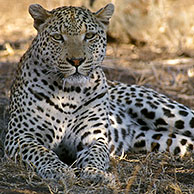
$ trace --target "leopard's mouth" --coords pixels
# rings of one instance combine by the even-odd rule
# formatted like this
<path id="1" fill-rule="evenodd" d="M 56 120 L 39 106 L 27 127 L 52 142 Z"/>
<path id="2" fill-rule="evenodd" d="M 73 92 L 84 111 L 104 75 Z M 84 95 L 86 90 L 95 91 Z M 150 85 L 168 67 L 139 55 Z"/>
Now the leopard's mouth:
<path id="1" fill-rule="evenodd" d="M 88 70 L 84 69 L 81 68 L 81 69 L 76 68 L 75 71 L 72 71 L 71 74 L 67 75 L 68 74 L 64 74 L 64 78 L 71 79 L 77 79 L 81 81 L 81 79 L 88 78 L 90 77 L 90 75 L 94 69 L 94 68 L 91 67 L 87 69 Z"/>
<path id="2" fill-rule="evenodd" d="M 68 75 L 64 74 L 64 79 L 68 79 L 66 80 L 70 79 L 71 80 L 76 79 L 81 81 L 81 79 L 89 77 L 89 73 L 87 74 L 81 73 L 76 71 L 76 72 L 71 74 L 67 76 Z"/>
<path id="3" fill-rule="evenodd" d="M 86 76 L 82 74 L 76 71 L 76 72 L 71 75 L 70 77 L 74 77 L 77 78 L 84 76 Z"/>
<path id="4" fill-rule="evenodd" d="M 58 68 L 58 71 L 62 74 L 64 78 L 75 77 L 81 77 L 83 76 L 88 77 L 91 72 L 93 69 L 94 68 L 90 68 L 86 69 L 82 68 L 78 69 L 78 68 L 73 69 L 65 70 L 61 68 Z"/>
<path id="5" fill-rule="evenodd" d="M 64 88 L 68 85 L 69 87 L 69 85 L 73 86 L 74 85 L 81 86 L 83 87 L 90 79 L 91 74 L 95 68 L 95 66 L 89 66 L 91 67 L 83 68 L 85 67 L 77 68 L 72 68 L 67 69 L 59 67 L 57 68 L 59 72 L 61 81 L 63 88 Z"/>

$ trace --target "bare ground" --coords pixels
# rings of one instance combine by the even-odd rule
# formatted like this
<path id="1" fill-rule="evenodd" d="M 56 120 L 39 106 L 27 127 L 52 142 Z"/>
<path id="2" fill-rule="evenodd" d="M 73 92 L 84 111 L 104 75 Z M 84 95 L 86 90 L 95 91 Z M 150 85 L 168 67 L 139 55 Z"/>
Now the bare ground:
<path id="1" fill-rule="evenodd" d="M 9 194 L 16 193 L 34 194 L 39 193 L 43 194 L 50 193 L 139 193 L 181 193 L 194 193 L 194 171 L 193 156 L 189 156 L 182 158 L 177 158 L 165 153 L 143 153 L 139 154 L 131 153 L 121 158 L 112 158 L 110 171 L 114 174 L 118 182 L 117 186 L 113 187 L 106 185 L 88 186 L 78 179 L 66 189 L 63 183 L 53 182 L 46 182 L 38 177 L 33 171 L 24 167 L 20 164 L 16 164 L 3 158 L 3 140 L 8 117 L 7 111 L 7 107 L 9 100 L 9 90 L 12 82 L 15 76 L 15 71 L 18 61 L 29 45 L 35 33 L 32 27 L 32 21 L 26 15 L 26 11 L 18 7 L 20 15 L 9 14 L 9 15 L 4 14 L 0 21 L 0 25 L 1 29 L 0 34 L 0 138 L 0 193 L 5 193 Z M 107 56 L 104 63 L 104 69 L 108 78 L 112 80 L 118 80 L 130 84 L 145 85 L 167 95 L 171 98 L 180 102 L 194 109 L 194 54 L 193 50 L 180 51 L 173 53 L 166 49 L 153 47 L 152 45 L 138 46 L 115 43 L 109 43 L 107 51 Z M 1 6 L 0 13 L 4 13 L 4 8 Z M 3 1 L 0 0 L 0 6 Z M 26 3 L 24 7 L 27 7 Z"/>

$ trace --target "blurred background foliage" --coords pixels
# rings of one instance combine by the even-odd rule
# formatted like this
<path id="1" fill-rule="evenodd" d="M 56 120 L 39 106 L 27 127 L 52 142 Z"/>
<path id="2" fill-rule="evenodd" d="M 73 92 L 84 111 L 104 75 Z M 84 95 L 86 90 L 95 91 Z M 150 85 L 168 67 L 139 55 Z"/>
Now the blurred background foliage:
<path id="1" fill-rule="evenodd" d="M 6 32 L 3 36 L 0 32 L 0 42 L 6 37 L 8 38 L 10 29 L 14 30 L 17 35 L 17 29 L 20 29 L 24 25 L 28 25 L 31 20 L 28 18 L 30 17 L 27 11 L 28 7 L 31 3 L 39 3 L 48 9 L 51 9 L 58 6 L 68 5 L 85 6 L 95 11 L 111 1 L 115 6 L 115 13 L 111 22 L 109 30 L 109 36 L 110 40 L 122 43 L 130 43 L 139 46 L 147 44 L 161 48 L 166 49 L 171 52 L 182 51 L 194 48 L 194 0 L 111 0 L 50 0 L 8 0 L 5 2 L 4 0 L 0 0 L 0 29 L 6 28 Z M 23 33 L 28 35 L 34 33 L 31 28 L 26 28 Z M 4 26 L 5 20 L 4 15 L 7 15 L 8 13 L 10 17 L 5 19 L 9 21 L 7 26 Z M 18 17 L 21 14 L 26 16 L 22 18 Z M 18 22 L 15 20 L 23 20 L 24 21 L 16 23 Z"/>

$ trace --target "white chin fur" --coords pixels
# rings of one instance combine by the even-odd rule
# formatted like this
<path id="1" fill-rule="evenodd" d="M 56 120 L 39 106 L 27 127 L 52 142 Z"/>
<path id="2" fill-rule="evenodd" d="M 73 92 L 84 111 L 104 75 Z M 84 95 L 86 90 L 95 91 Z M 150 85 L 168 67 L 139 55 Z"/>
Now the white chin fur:
<path id="1" fill-rule="evenodd" d="M 88 78 L 90 77 L 86 77 L 82 75 L 78 75 L 80 76 L 73 76 L 66 78 L 65 77 L 62 81 L 63 86 L 62 84 L 63 89 L 67 86 L 83 86 L 87 84 L 87 81 L 88 83 L 90 79 Z"/>

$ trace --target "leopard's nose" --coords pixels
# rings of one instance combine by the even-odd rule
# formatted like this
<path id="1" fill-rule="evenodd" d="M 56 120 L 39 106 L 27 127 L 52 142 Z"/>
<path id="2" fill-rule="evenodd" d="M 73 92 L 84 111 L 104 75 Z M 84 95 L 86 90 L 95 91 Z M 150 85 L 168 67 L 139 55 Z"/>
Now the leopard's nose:
<path id="1" fill-rule="evenodd" d="M 76 58 L 72 57 L 74 58 L 66 58 L 67 62 L 71 64 L 73 66 L 77 67 L 81 65 L 86 59 L 87 58 Z"/>

